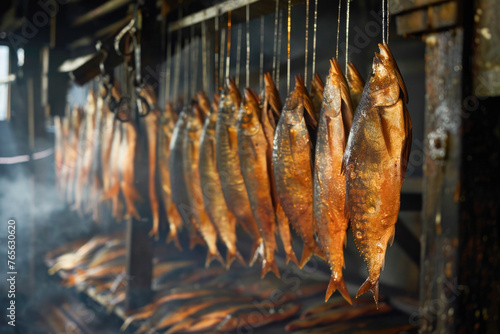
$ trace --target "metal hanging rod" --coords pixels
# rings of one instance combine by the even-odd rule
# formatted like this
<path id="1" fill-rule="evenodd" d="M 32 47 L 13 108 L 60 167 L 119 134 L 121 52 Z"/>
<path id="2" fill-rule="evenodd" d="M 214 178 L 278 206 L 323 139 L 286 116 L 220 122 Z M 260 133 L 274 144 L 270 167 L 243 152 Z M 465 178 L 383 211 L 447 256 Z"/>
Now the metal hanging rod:
<path id="1" fill-rule="evenodd" d="M 168 31 L 174 31 L 192 26 L 224 14 L 230 11 L 233 12 L 240 9 L 244 9 L 248 5 L 259 3 L 259 8 L 255 10 L 252 7 L 252 16 L 260 16 L 273 13 L 275 9 L 275 5 L 274 1 L 264 0 L 227 0 L 210 7 L 185 17 L 169 24 Z M 287 4 L 287 0 L 280 0 L 280 7 L 286 8 Z M 292 5 L 303 3 L 306 0 L 292 0 Z M 243 14 L 241 22 L 244 22 L 245 17 Z M 235 23 L 238 21 L 233 19 Z"/>

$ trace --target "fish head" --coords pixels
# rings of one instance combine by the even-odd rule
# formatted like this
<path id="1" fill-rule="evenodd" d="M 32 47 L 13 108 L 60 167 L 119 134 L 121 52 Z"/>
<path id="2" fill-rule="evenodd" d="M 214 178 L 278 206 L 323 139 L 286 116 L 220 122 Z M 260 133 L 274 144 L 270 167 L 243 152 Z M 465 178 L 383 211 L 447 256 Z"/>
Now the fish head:
<path id="1" fill-rule="evenodd" d="M 379 44 L 380 53 L 376 53 L 373 61 L 371 77 L 370 78 L 370 94 L 374 106 L 379 107 L 384 107 L 394 105 L 400 97 L 401 93 L 397 72 L 399 72 L 391 53 L 386 46 Z"/>
<path id="2" fill-rule="evenodd" d="M 226 84 L 226 92 L 227 98 L 231 101 L 234 106 L 234 110 L 239 110 L 240 105 L 241 105 L 242 98 L 239 90 L 237 86 L 236 85 L 234 78 L 228 78 Z"/>
<path id="3" fill-rule="evenodd" d="M 212 108 L 213 111 L 217 111 L 219 107 L 220 98 L 220 94 L 218 93 L 214 93 L 213 99 Z"/>
<path id="4" fill-rule="evenodd" d="M 303 115 L 306 122 L 310 127 L 314 129 L 317 127 L 318 123 L 317 115 L 320 113 L 316 113 L 314 105 L 305 87 L 303 80 L 299 74 L 296 78 L 296 85 L 294 91 L 300 96 L 299 99 L 301 99 L 303 107 L 306 113 Z"/>
<path id="5" fill-rule="evenodd" d="M 206 118 L 211 112 L 211 105 L 209 100 L 205 93 L 203 91 L 199 91 L 201 92 L 198 92 L 197 97 L 198 103 L 202 112 L 204 117 L 202 118 Z"/>
<path id="6" fill-rule="evenodd" d="M 364 87 L 364 80 L 355 66 L 352 62 L 348 62 L 347 73 L 347 81 L 350 88 L 350 90 L 358 92 L 362 92 L 362 91 Z"/>
<path id="7" fill-rule="evenodd" d="M 190 110 L 189 117 L 188 115 L 187 128 L 188 132 L 191 137 L 195 138 L 199 137 L 199 132 L 201 131 L 203 122 L 203 112 L 200 106 L 196 103 L 195 103 Z"/>
<path id="8" fill-rule="evenodd" d="M 272 111 L 277 122 L 280 116 L 283 105 L 279 95 L 279 93 L 273 80 L 269 72 L 264 75 L 265 84 L 264 93 L 266 103 L 271 107 Z"/>
<path id="9" fill-rule="evenodd" d="M 245 101 L 240 110 L 238 119 L 240 126 L 242 130 L 244 135 L 254 135 L 259 131 L 260 127 L 259 117 L 260 113 L 260 100 L 256 93 L 252 89 L 248 88 L 245 91 Z"/>

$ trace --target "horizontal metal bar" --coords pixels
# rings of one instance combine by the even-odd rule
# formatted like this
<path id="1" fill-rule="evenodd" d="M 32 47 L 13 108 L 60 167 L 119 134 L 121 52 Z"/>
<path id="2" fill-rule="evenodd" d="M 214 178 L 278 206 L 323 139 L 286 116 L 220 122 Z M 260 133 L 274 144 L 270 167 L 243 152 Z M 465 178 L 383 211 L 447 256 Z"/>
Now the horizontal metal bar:
<path id="1" fill-rule="evenodd" d="M 244 7 L 244 6 L 253 4 L 263 0 L 228 0 L 193 14 L 174 22 L 169 25 L 169 30 L 170 32 L 185 28 L 202 22 L 207 20 L 212 19 L 219 15 Z"/>
<path id="2" fill-rule="evenodd" d="M 72 25 L 77 26 L 81 25 L 105 15 L 110 13 L 126 5 L 132 1 L 130 0 L 112 0 L 107 2 L 81 16 L 74 21 Z"/>

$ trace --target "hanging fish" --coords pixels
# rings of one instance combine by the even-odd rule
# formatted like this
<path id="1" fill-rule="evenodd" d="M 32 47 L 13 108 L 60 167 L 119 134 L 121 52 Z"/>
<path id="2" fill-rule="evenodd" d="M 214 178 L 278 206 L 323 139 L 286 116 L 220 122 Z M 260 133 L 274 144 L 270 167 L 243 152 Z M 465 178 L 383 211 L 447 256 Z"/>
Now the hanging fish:
<path id="1" fill-rule="evenodd" d="M 188 122 L 187 112 L 190 110 L 186 108 L 179 115 L 172 136 L 170 144 L 170 155 L 169 164 L 172 201 L 176 206 L 178 212 L 181 216 L 185 224 L 189 229 L 189 246 L 192 250 L 196 244 L 205 245 L 205 244 L 199 233 L 195 224 L 194 219 L 190 205 L 186 182 L 184 176 L 183 158 L 184 154 L 183 147 L 184 137 L 187 136 L 187 120 Z"/>
<path id="2" fill-rule="evenodd" d="M 200 138 L 203 129 L 202 118 L 202 112 L 197 104 L 194 104 L 188 116 L 186 128 L 186 135 L 183 142 L 183 158 L 184 176 L 187 187 L 187 192 L 194 221 L 198 230 L 208 246 L 208 252 L 205 266 L 208 267 L 212 260 L 217 260 L 224 266 L 224 262 L 217 248 L 217 232 L 204 207 L 202 187 L 200 180 L 199 165 L 199 160 Z"/>
<path id="3" fill-rule="evenodd" d="M 343 171 L 345 171 L 346 189 L 346 213 L 350 219 L 355 241 L 359 251 L 367 263 L 369 276 L 357 293 L 357 296 L 371 290 L 377 303 L 379 294 L 378 285 L 380 273 L 383 266 L 387 244 L 393 242 L 396 223 L 400 206 L 400 194 L 411 146 L 411 135 L 412 129 L 410 117 L 406 105 L 408 101 L 406 88 L 396 63 L 387 45 L 379 44 L 380 53 L 375 53 L 371 74 L 355 114 L 343 160 Z"/>
<path id="4" fill-rule="evenodd" d="M 287 217 L 294 228 L 304 242 L 304 247 L 300 267 L 304 266 L 313 254 L 323 256 L 323 252 L 316 243 L 314 236 L 313 197 L 312 160 L 312 145 L 304 117 L 304 109 L 314 119 L 314 112 L 303 82 L 299 75 L 296 79 L 296 87 L 288 98 L 279 120 L 276 130 L 273 147 L 273 165 L 277 192 L 281 204 Z"/>
<path id="5" fill-rule="evenodd" d="M 311 88 L 310 92 L 311 100 L 313 104 L 315 113 L 315 119 L 319 121 L 319 116 L 321 108 L 323 98 L 323 94 L 325 86 L 319 74 L 315 73 L 315 74 L 312 81 L 311 82 Z"/>
<path id="6" fill-rule="evenodd" d="M 273 142 L 277 123 L 279 119 L 283 106 L 278 92 L 270 74 L 266 73 L 264 76 L 265 83 L 264 96 L 264 102 L 262 106 L 262 112 L 260 116 L 260 121 L 264 132 L 268 147 L 266 151 L 269 178 L 271 186 L 272 199 L 281 240 L 286 254 L 286 265 L 291 261 L 298 265 L 298 261 L 291 245 L 292 241 L 290 232 L 289 221 L 280 203 L 276 189 L 272 157 Z"/>
<path id="7" fill-rule="evenodd" d="M 178 236 L 179 231 L 182 229 L 182 219 L 175 205 L 172 200 L 172 189 L 171 187 L 169 162 L 170 156 L 170 146 L 177 117 L 171 104 L 167 102 L 164 113 L 160 116 L 160 123 L 158 139 L 158 164 L 161 188 L 161 196 L 168 221 L 169 227 L 169 234 L 167 238 L 167 242 L 173 242 L 178 249 L 182 251 L 182 248 Z"/>
<path id="8" fill-rule="evenodd" d="M 254 263 L 258 255 L 262 255 L 263 248 L 262 239 L 257 223 L 254 218 L 241 170 L 238 152 L 237 121 L 237 115 L 241 102 L 241 96 L 235 84 L 234 79 L 228 79 L 225 92 L 221 97 L 219 105 L 218 117 L 216 125 L 216 160 L 223 194 L 228 208 L 236 218 L 239 223 L 254 239 L 254 243 L 252 251 L 250 265 Z"/>
<path id="9" fill-rule="evenodd" d="M 349 91 L 353 109 L 356 109 L 359 104 L 362 95 L 365 82 L 352 62 L 349 62 L 348 64 L 346 77 L 348 86 L 349 86 Z"/>
<path id="10" fill-rule="evenodd" d="M 246 264 L 236 247 L 236 219 L 233 214 L 229 211 L 222 193 L 222 189 L 217 169 L 216 158 L 216 139 L 215 131 L 217 119 L 218 109 L 212 109 L 205 122 L 201 136 L 200 142 L 199 159 L 199 168 L 201 187 L 203 193 L 204 207 L 209 217 L 216 228 L 221 239 L 226 246 L 227 250 L 226 261 L 226 268 L 228 269 L 235 258 L 246 267 Z M 218 95 L 214 99 L 219 100 Z M 198 99 L 202 102 L 202 97 Z M 211 108 L 209 103 L 208 108 Z"/>
<path id="11" fill-rule="evenodd" d="M 269 146 L 259 119 L 261 113 L 260 102 L 256 93 L 249 89 L 245 90 L 245 101 L 239 112 L 237 129 L 238 135 L 238 148 L 239 158 L 241 165 L 241 170 L 250 202 L 251 208 L 264 240 L 264 253 L 265 251 L 261 276 L 264 277 L 268 271 L 273 271 L 279 278 L 280 274 L 275 259 L 274 254 L 277 248 L 275 236 L 276 226 L 276 219 L 272 196 L 271 180 L 269 176 L 271 172 L 268 168 L 272 167 L 268 163 L 268 152 L 271 148 Z"/>
<path id="12" fill-rule="evenodd" d="M 326 302 L 333 292 L 338 290 L 350 304 L 351 300 L 343 278 L 342 269 L 345 265 L 344 260 L 344 246 L 346 242 L 346 232 L 349 222 L 344 212 L 345 194 L 345 177 L 341 172 L 343 154 L 352 122 L 353 111 L 350 99 L 348 86 L 337 61 L 332 59 L 324 93 L 318 128 L 316 147 L 314 171 L 314 197 L 313 208 L 315 221 L 316 233 L 320 245 L 325 254 L 331 270 L 331 277 L 325 298 Z"/>

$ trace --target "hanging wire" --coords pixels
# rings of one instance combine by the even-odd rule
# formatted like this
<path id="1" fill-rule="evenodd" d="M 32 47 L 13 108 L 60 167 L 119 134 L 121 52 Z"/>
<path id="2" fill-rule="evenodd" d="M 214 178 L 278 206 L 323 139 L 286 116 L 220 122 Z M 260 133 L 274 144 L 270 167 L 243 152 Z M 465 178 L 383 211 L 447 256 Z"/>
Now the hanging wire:
<path id="1" fill-rule="evenodd" d="M 349 55 L 348 51 L 349 45 L 349 30 L 350 10 L 350 0 L 347 0 L 346 17 L 346 47 L 345 66 L 345 75 L 347 75 L 348 65 Z"/>
<path id="2" fill-rule="evenodd" d="M 206 23 L 204 20 L 201 24 L 202 36 L 202 67 L 203 67 L 202 71 L 202 75 L 203 89 L 205 93 L 208 93 L 208 55 L 207 42 Z"/>
<path id="3" fill-rule="evenodd" d="M 307 86 L 308 68 L 308 43 L 309 23 L 309 0 L 306 0 L 306 13 L 305 32 L 305 62 L 304 77 L 304 81 Z M 314 75 L 314 73 L 311 74 Z"/>
<path id="4" fill-rule="evenodd" d="M 194 26 L 191 26 L 190 29 L 190 72 L 190 85 L 191 83 L 190 91 L 190 95 L 188 96 L 193 96 L 195 95 L 196 83 L 196 77 L 197 69 L 195 66 L 195 60 L 196 44 L 194 30 Z"/>
<path id="5" fill-rule="evenodd" d="M 175 58 L 174 77 L 173 92 L 172 96 L 175 100 L 177 98 L 179 93 L 178 90 L 179 85 L 180 81 L 180 75 L 181 55 L 181 38 L 178 33 L 178 37 L 176 43 Z"/>
<path id="6" fill-rule="evenodd" d="M 229 74 L 230 66 L 230 58 L 231 38 L 231 11 L 229 11 L 228 14 L 227 33 L 227 49 L 226 62 L 226 66 L 225 77 L 229 77 L 230 73 Z"/>
<path id="7" fill-rule="evenodd" d="M 281 62 L 280 63 L 281 57 L 281 48 L 282 34 L 283 28 L 282 30 L 283 20 L 283 13 L 284 12 L 280 11 L 279 16 L 279 31 L 278 36 L 277 59 L 276 80 L 276 86 L 279 87 Z"/>
<path id="8" fill-rule="evenodd" d="M 264 87 L 264 72 L 263 74 L 264 68 L 264 27 L 265 21 L 264 16 L 261 16 L 261 24 L 260 31 L 261 35 L 260 46 L 260 64 L 259 75 L 260 73 L 259 81 L 260 91 L 262 91 Z"/>
<path id="9" fill-rule="evenodd" d="M 237 87 L 239 87 L 240 78 L 241 62 L 241 50 L 242 30 L 242 26 L 240 23 L 238 26 L 237 37 L 236 66 L 235 82 Z"/>
<path id="10" fill-rule="evenodd" d="M 191 72 L 193 73 L 193 90 L 192 88 L 193 93 L 191 94 L 195 95 L 197 91 L 198 85 L 198 78 L 199 60 L 198 62 L 199 55 L 200 41 L 198 37 L 196 37 L 194 44 L 193 67 Z"/>
<path id="11" fill-rule="evenodd" d="M 220 62 L 219 66 L 220 72 L 219 79 L 222 87 L 224 84 L 224 72 L 225 52 L 225 48 L 226 28 L 222 28 L 221 31 L 221 38 L 220 51 L 221 49 L 220 58 Z"/>
<path id="12" fill-rule="evenodd" d="M 291 50 L 290 46 L 291 38 L 291 0 L 288 0 L 288 11 L 287 32 L 287 96 L 290 92 L 290 84 L 291 64 Z"/>
<path id="13" fill-rule="evenodd" d="M 184 42 L 185 47 L 184 48 L 184 69 L 183 87 L 184 85 L 184 99 L 185 103 L 189 103 L 189 67 L 190 51 L 189 38 L 186 38 Z"/>
<path id="14" fill-rule="evenodd" d="M 218 14 L 215 18 L 215 33 L 214 46 L 215 50 L 214 59 L 214 66 L 215 86 L 215 91 L 218 92 L 219 90 L 219 16 Z"/>
<path id="15" fill-rule="evenodd" d="M 385 28 L 386 16 L 386 7 L 385 2 L 386 1 L 382 0 L 382 34 L 383 44 L 387 43 L 386 42 L 385 38 L 386 38 Z"/>
<path id="16" fill-rule="evenodd" d="M 388 45 L 389 41 L 389 32 L 390 16 L 390 0 L 386 0 L 387 6 L 386 18 L 387 28 L 387 35 L 386 42 Z"/>
<path id="17" fill-rule="evenodd" d="M 276 0 L 275 15 L 274 39 L 273 48 L 273 61 L 272 76 L 276 82 L 276 77 L 277 57 L 277 46 L 279 19 L 278 20 L 279 14 L 279 0 Z"/>
<path id="18" fill-rule="evenodd" d="M 336 58 L 338 61 L 339 51 L 339 43 L 340 27 L 341 9 L 341 1 L 343 0 L 339 0 L 338 9 L 338 16 L 337 33 L 336 50 Z"/>
<path id="19" fill-rule="evenodd" d="M 318 9 L 317 11 L 318 5 L 318 0 L 315 0 L 314 20 L 313 29 L 313 46 L 312 73 L 311 73 L 313 77 L 315 75 L 316 67 L 316 49 L 317 29 L 317 15 Z"/>
<path id="20" fill-rule="evenodd" d="M 168 39 L 167 43 L 166 64 L 165 85 L 165 99 L 164 103 L 170 101 L 171 97 L 171 90 L 170 92 L 171 87 L 170 83 L 171 79 L 171 74 L 172 52 L 172 48 L 171 33 L 169 30 L 167 38 Z"/>
<path id="21" fill-rule="evenodd" d="M 246 4 L 246 48 L 247 52 L 246 59 L 246 87 L 248 88 L 250 85 L 250 22 L 249 24 L 250 18 L 250 6 Z"/>

